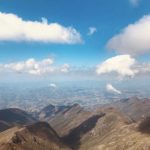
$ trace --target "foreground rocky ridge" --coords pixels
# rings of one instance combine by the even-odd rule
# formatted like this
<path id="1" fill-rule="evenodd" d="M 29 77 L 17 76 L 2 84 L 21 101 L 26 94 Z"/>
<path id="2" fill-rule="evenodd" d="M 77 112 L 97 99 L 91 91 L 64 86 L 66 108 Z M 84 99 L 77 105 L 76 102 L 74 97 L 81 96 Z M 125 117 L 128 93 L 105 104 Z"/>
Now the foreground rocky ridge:
<path id="1" fill-rule="evenodd" d="M 62 143 L 59 137 L 53 129 L 47 123 L 43 122 L 39 122 L 28 126 L 22 127 L 14 127 L 5 131 L 1 133 L 0 134 L 0 149 L 3 150 L 44 150 L 51 150 L 49 149 L 56 150 L 61 150 L 59 149 L 65 150 L 69 150 L 69 148 Z"/>
<path id="2" fill-rule="evenodd" d="M 141 130 L 139 130 L 139 126 L 142 124 L 145 119 L 140 121 L 137 123 L 133 122 L 130 119 L 119 112 L 117 110 L 110 108 L 102 111 L 106 114 L 105 115 L 99 118 L 96 123 L 94 128 L 88 132 L 80 136 L 80 146 L 76 149 L 87 150 L 85 149 L 92 150 L 129 150 L 127 149 L 134 150 L 140 150 L 145 149 L 149 150 L 150 148 L 150 135 L 147 133 L 141 132 Z"/>
<path id="3" fill-rule="evenodd" d="M 76 104 L 69 106 L 56 106 L 50 105 L 44 108 L 35 115 L 39 119 L 35 119 L 31 116 L 21 110 L 17 110 L 18 114 L 15 109 L 6 110 L 7 114 L 15 114 L 12 121 L 10 118 L 4 119 L 6 117 L 2 117 L 0 110 L 0 130 L 4 132 L 0 132 L 0 149 L 5 150 L 63 150 L 61 149 L 67 150 L 71 149 L 76 150 L 149 150 L 150 148 L 150 99 L 144 99 L 132 98 L 130 99 L 126 99 L 113 103 L 101 106 L 93 111 L 88 111 Z"/>

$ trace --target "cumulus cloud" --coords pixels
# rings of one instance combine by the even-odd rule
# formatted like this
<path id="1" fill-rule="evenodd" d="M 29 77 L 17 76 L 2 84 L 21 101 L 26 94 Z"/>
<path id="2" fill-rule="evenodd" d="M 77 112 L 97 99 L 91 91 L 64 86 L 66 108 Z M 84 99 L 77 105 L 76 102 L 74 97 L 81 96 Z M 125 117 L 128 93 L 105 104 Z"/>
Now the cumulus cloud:
<path id="1" fill-rule="evenodd" d="M 54 67 L 52 67 L 53 61 L 52 59 L 48 58 L 49 59 L 44 59 L 41 61 L 36 61 L 36 60 L 32 58 L 30 59 L 29 59 L 25 61 L 12 63 L 6 64 L 3 65 L 3 68 L 10 71 L 14 71 L 18 73 L 26 73 L 34 75 L 39 75 L 47 73 L 54 72 Z"/>
<path id="2" fill-rule="evenodd" d="M 146 15 L 148 16 L 145 16 L 135 23 L 133 24 L 128 25 L 120 34 L 116 35 L 111 39 L 109 41 L 107 44 L 107 47 L 110 49 L 115 50 L 120 53 L 124 54 L 137 55 L 148 53 L 150 53 L 150 15 Z"/>
<path id="3" fill-rule="evenodd" d="M 138 6 L 140 1 L 141 0 L 130 0 L 128 1 L 132 4 L 130 5 L 137 6 Z"/>
<path id="4" fill-rule="evenodd" d="M 90 36 L 94 34 L 96 31 L 97 33 L 97 28 L 93 27 L 89 27 L 88 35 Z"/>
<path id="5" fill-rule="evenodd" d="M 121 91 L 118 90 L 110 84 L 107 84 L 106 87 L 106 91 L 110 93 L 117 94 L 121 94 Z"/>
<path id="6" fill-rule="evenodd" d="M 50 82 L 49 87 L 56 88 L 57 87 L 55 83 L 51 83 Z"/>
<path id="7" fill-rule="evenodd" d="M 68 69 L 70 69 L 70 65 L 69 64 L 65 64 L 61 66 L 58 66 L 54 65 L 54 63 L 53 59 L 49 58 L 44 59 L 39 61 L 34 59 L 35 58 L 31 58 L 26 60 L 25 61 L 9 63 L 7 64 L 0 64 L 0 71 L 7 72 L 24 73 L 32 75 L 42 75 L 52 73 L 67 73 L 71 70 Z"/>
<path id="8" fill-rule="evenodd" d="M 66 73 L 69 72 L 70 65 L 69 64 L 65 64 L 61 67 L 60 71 L 61 69 L 61 73 L 62 72 Z"/>
<path id="9" fill-rule="evenodd" d="M 142 64 L 138 64 L 137 67 L 140 73 L 143 74 L 147 74 L 148 73 L 149 75 L 150 71 L 150 63 L 140 63 Z"/>
<path id="10" fill-rule="evenodd" d="M 75 29 L 72 27 L 65 27 L 57 23 L 48 23 L 48 21 L 46 18 L 42 18 L 42 21 L 26 21 L 14 14 L 8 13 L 4 13 L 0 12 L 0 41 L 29 41 L 38 42 L 57 43 L 62 43 L 70 44 L 81 43 L 82 41 L 80 33 Z"/>
<path id="11" fill-rule="evenodd" d="M 114 72 L 118 74 L 119 76 L 124 77 L 134 77 L 137 72 L 138 74 L 138 70 L 134 68 L 133 68 L 136 63 L 136 60 L 129 55 L 119 55 L 108 59 L 99 65 L 97 67 L 97 71 L 96 69 L 97 74 L 101 74 L 112 73 Z"/>

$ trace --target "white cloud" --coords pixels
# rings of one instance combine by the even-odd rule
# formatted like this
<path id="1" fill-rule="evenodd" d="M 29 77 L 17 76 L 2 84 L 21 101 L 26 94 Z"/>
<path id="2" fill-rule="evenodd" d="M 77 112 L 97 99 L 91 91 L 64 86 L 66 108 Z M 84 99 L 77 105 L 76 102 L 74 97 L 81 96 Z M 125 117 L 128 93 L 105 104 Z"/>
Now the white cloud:
<path id="1" fill-rule="evenodd" d="M 119 55 L 108 59 L 99 65 L 98 66 L 96 71 L 98 75 L 103 74 L 110 73 L 114 72 L 118 74 L 119 76 L 124 77 L 128 76 L 129 77 L 134 77 L 137 72 L 138 74 L 138 70 L 133 68 L 136 63 L 136 60 L 129 55 Z"/>
<path id="2" fill-rule="evenodd" d="M 110 49 L 118 51 L 120 53 L 125 54 L 138 55 L 148 53 L 150 53 L 150 15 L 146 15 L 148 16 L 145 16 L 135 23 L 133 24 L 128 25 L 120 34 L 116 35 L 107 43 L 107 47 Z"/>
<path id="3" fill-rule="evenodd" d="M 0 41 L 28 41 L 39 42 L 58 43 L 64 43 L 68 44 L 81 43 L 82 41 L 80 33 L 75 29 L 72 27 L 65 27 L 57 23 L 48 23 L 47 19 L 46 18 L 42 18 L 42 21 L 26 21 L 14 14 L 6 13 L 4 13 L 0 12 Z"/>
<path id="4" fill-rule="evenodd" d="M 141 0 L 130 0 L 128 1 L 132 4 L 130 5 L 137 6 L 138 6 L 140 1 Z"/>
<path id="5" fill-rule="evenodd" d="M 61 73 L 62 72 L 66 73 L 69 72 L 70 65 L 69 64 L 65 64 L 61 67 L 60 71 L 61 69 Z"/>
<path id="6" fill-rule="evenodd" d="M 25 61 L 13 63 L 8 64 L 4 64 L 3 67 L 5 69 L 10 71 L 14 71 L 20 73 L 26 73 L 34 75 L 40 75 L 52 72 L 54 72 L 54 67 L 52 67 L 53 61 L 52 59 L 48 58 L 49 59 L 44 59 L 41 61 L 36 61 L 36 60 L 32 58 L 30 59 L 29 59 Z"/>
<path id="7" fill-rule="evenodd" d="M 54 83 L 50 83 L 49 86 L 53 88 L 56 88 L 58 86 Z"/>
<path id="8" fill-rule="evenodd" d="M 141 63 L 143 64 L 138 64 L 137 69 L 138 67 L 138 69 L 141 74 L 145 74 L 150 73 L 150 63 Z"/>
<path id="9" fill-rule="evenodd" d="M 121 91 L 118 90 L 110 84 L 107 84 L 106 87 L 107 92 L 117 94 L 121 94 Z"/>
<path id="10" fill-rule="evenodd" d="M 90 36 L 94 34 L 96 31 L 97 33 L 97 29 L 94 27 L 89 27 L 89 30 L 88 35 Z"/>
<path id="11" fill-rule="evenodd" d="M 11 72 L 20 73 L 24 73 L 32 75 L 41 75 L 53 73 L 68 73 L 70 68 L 70 65 L 69 64 L 65 64 L 61 66 L 58 66 L 54 65 L 54 63 L 53 59 L 49 58 L 48 58 L 38 61 L 33 58 L 32 58 L 25 60 L 25 61 L 9 63 L 7 64 L 0 64 L 0 71 L 3 72 Z"/>

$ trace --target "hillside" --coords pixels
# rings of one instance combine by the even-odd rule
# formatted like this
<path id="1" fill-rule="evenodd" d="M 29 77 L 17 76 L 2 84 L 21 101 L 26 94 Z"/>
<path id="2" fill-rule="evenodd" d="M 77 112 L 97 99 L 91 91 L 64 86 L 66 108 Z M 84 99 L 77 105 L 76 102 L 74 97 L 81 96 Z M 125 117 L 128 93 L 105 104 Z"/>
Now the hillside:
<path id="1" fill-rule="evenodd" d="M 114 107 L 119 110 L 123 113 L 129 117 L 134 121 L 137 121 L 143 118 L 150 116 L 150 99 L 144 98 L 146 99 L 142 99 L 135 97 L 130 97 L 132 98 L 123 99 L 119 101 L 109 104 L 105 105 L 105 107 L 111 106 L 109 107 Z M 104 107 L 103 105 L 102 107 Z"/>
<path id="2" fill-rule="evenodd" d="M 30 115 L 25 112 L 25 111 L 19 109 L 13 108 L 9 108 L 11 109 L 6 109 L 0 110 L 0 131 L 3 131 L 11 127 L 18 125 L 25 125 L 30 124 L 37 121 L 35 120 L 37 119 L 35 119 Z"/>
<path id="3" fill-rule="evenodd" d="M 97 112 L 98 114 L 103 112 L 103 115 L 97 115 L 90 118 L 79 126 L 73 130 L 68 135 L 64 137 L 64 141 L 70 145 L 74 150 L 143 150 L 141 149 L 149 150 L 150 148 L 150 135 L 143 131 L 146 131 L 144 130 L 148 126 L 150 122 L 146 123 L 143 123 L 143 119 L 141 122 L 137 123 L 132 122 L 132 121 L 117 110 L 113 108 L 109 108 L 107 109 L 106 109 L 101 112 Z M 143 130 L 142 127 L 144 128 Z"/>
<path id="4" fill-rule="evenodd" d="M 55 114 L 53 110 L 53 115 L 45 115 L 46 117 L 39 118 L 43 121 L 47 121 L 57 132 L 61 137 L 67 134 L 73 129 L 75 128 L 90 117 L 91 115 L 92 117 L 92 113 L 83 109 L 79 104 L 74 104 L 74 105 L 63 107 L 65 106 L 60 106 L 61 109 L 55 109 L 55 112 Z M 44 109 L 42 110 L 42 113 L 40 113 L 40 117 L 41 115 L 42 114 L 46 114 L 49 110 L 49 113 L 52 107 L 45 107 L 49 109 Z M 43 111 L 43 110 L 47 110 L 45 111 L 47 112 Z M 58 111 L 56 111 L 56 110 L 60 110 Z"/>
<path id="5" fill-rule="evenodd" d="M 0 133 L 0 149 L 3 150 L 69 150 L 69 148 L 63 144 L 62 143 L 60 139 L 56 133 L 47 123 L 43 122 L 39 122 L 28 126 L 22 127 L 16 127 L 12 128 Z"/>

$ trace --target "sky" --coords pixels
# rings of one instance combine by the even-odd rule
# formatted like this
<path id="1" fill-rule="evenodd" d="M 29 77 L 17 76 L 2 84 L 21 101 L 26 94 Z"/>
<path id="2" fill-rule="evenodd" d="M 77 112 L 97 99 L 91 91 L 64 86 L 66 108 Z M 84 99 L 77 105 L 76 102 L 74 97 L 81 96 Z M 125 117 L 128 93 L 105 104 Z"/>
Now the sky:
<path id="1" fill-rule="evenodd" d="M 113 76 L 117 77 L 116 81 L 121 81 L 125 79 L 134 78 L 138 76 L 142 77 L 149 76 L 150 70 L 150 22 L 150 1 L 146 0 L 75 0 L 0 0 L 0 70 L 1 80 L 9 78 L 9 76 L 18 78 L 18 76 L 26 77 L 30 76 L 36 77 L 46 75 L 51 77 L 58 76 L 65 77 L 68 73 L 72 78 L 83 77 L 86 79 L 101 78 L 106 80 L 111 77 L 113 81 Z"/>

